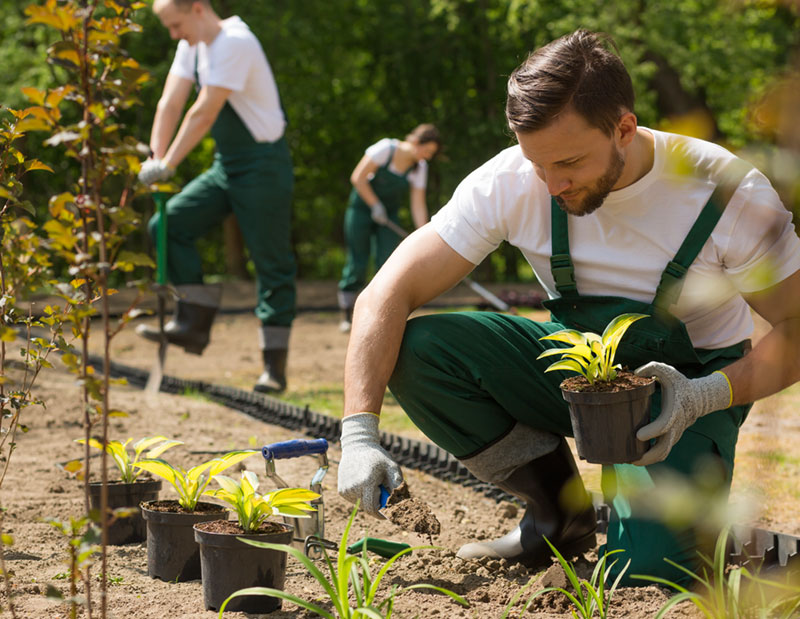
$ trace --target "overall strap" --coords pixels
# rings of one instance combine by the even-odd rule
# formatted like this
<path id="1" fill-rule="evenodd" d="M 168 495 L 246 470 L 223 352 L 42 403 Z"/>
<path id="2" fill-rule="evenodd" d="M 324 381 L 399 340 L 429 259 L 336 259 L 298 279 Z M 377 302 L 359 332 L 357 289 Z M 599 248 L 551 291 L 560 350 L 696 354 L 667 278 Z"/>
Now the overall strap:
<path id="1" fill-rule="evenodd" d="M 201 89 L 199 78 L 198 64 L 199 62 L 199 42 L 195 46 L 194 72 L 194 81 L 195 93 L 199 93 Z"/>
<path id="2" fill-rule="evenodd" d="M 394 143 L 390 143 L 390 151 L 386 163 L 382 166 L 380 166 L 388 171 L 389 171 L 389 166 L 391 165 L 396 147 Z"/>
<path id="3" fill-rule="evenodd" d="M 578 296 L 577 287 L 574 272 L 574 266 L 571 259 L 569 249 L 568 222 L 568 216 L 559 206 L 553 197 L 551 197 L 551 255 L 550 260 L 551 270 L 557 292 L 563 297 L 571 297 Z"/>
<path id="4" fill-rule="evenodd" d="M 685 275 L 710 236 L 730 200 L 744 177 L 753 167 L 739 159 L 734 159 L 724 168 L 719 176 L 719 180 L 713 192 L 675 256 L 667 265 L 663 272 L 652 304 L 657 311 L 666 313 L 669 307 L 677 302 L 681 291 Z"/>

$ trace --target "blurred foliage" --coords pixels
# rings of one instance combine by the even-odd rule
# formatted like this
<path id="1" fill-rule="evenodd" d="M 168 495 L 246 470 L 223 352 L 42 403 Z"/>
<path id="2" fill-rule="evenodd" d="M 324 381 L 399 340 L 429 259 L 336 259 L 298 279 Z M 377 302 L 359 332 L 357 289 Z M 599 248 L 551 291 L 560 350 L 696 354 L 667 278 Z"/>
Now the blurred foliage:
<path id="1" fill-rule="evenodd" d="M 445 140 L 444 154 L 432 166 L 427 200 L 432 213 L 447 201 L 458 182 L 471 170 L 513 142 L 504 125 L 505 80 L 532 49 L 580 26 L 612 33 L 633 78 L 638 97 L 637 110 L 641 125 L 695 133 L 734 148 L 760 153 L 758 162 L 768 167 L 773 158 L 775 138 L 752 121 L 751 108 L 790 67 L 800 31 L 797 5 L 766 0 L 622 0 L 612 3 L 590 0 L 406 0 L 397 3 L 368 0 L 273 0 L 262 4 L 238 0 L 211 0 L 220 16 L 240 15 L 260 38 L 274 71 L 290 124 L 287 134 L 294 160 L 296 179 L 293 238 L 302 277 L 338 277 L 343 261 L 342 219 L 349 188 L 349 175 L 366 147 L 384 136 L 402 137 L 421 121 L 438 124 Z M 48 87 L 55 83 L 60 68 L 45 64 L 46 36 L 38 28 L 23 28 L 22 7 L 16 3 L 3 3 L 0 44 L 0 101 L 21 106 L 20 86 Z M 152 13 L 144 9 L 137 17 L 145 33 L 124 35 L 124 51 L 153 73 L 140 92 L 143 105 L 119 112 L 119 120 L 131 135 L 146 143 L 154 109 L 176 45 Z M 57 171 L 28 185 L 31 202 L 44 209 L 47 197 L 79 176 L 72 164 L 37 141 L 30 141 L 30 153 Z M 480 267 L 477 278 L 515 279 L 531 277 L 517 251 L 503 247 Z M 225 266 L 221 231 L 201 244 L 207 274 L 223 273 Z M 185 183 L 210 163 L 210 139 L 180 166 L 177 183 Z M 133 251 L 150 248 L 142 226 L 128 241 Z M 145 221 L 154 207 L 145 195 L 135 204 Z M 687 115 L 702 122 L 681 123 Z M 782 194 L 796 199 L 797 189 Z M 412 227 L 407 213 L 404 226 Z"/>

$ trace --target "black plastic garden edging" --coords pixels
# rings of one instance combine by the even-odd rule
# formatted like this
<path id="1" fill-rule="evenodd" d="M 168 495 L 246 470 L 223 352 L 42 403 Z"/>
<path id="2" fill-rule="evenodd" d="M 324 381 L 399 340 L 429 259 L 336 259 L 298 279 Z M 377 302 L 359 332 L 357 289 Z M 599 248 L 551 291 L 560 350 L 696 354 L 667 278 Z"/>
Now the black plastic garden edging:
<path id="1" fill-rule="evenodd" d="M 261 393 L 194 380 L 187 380 L 165 375 L 162 380 L 160 391 L 176 394 L 198 393 L 219 404 L 245 413 L 257 419 L 292 430 L 309 437 L 338 441 L 341 429 L 341 419 L 311 411 L 308 406 L 299 407 Z M 519 503 L 518 499 L 491 484 L 478 480 L 457 460 L 444 450 L 433 444 L 389 433 L 381 432 L 381 444 L 400 465 L 425 472 L 437 478 L 464 486 L 495 500 Z M 753 567 L 759 565 L 766 570 L 783 569 L 800 570 L 800 537 L 762 529 L 737 526 L 733 529 L 734 539 L 730 546 L 729 559 L 732 563 Z M 147 371 L 111 361 L 110 374 L 116 378 L 125 378 L 129 385 L 144 389 L 148 376 Z M 598 532 L 604 533 L 607 529 L 610 512 L 608 505 L 597 504 Z M 98 370 L 102 370 L 102 358 L 90 354 L 88 362 Z"/>

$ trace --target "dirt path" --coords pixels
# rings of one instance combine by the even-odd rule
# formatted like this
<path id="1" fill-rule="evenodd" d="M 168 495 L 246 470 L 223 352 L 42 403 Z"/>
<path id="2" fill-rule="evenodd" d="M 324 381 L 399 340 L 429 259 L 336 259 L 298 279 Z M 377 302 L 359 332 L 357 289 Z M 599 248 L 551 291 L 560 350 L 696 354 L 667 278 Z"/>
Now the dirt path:
<path id="1" fill-rule="evenodd" d="M 82 509 L 81 487 L 57 465 L 81 455 L 81 448 L 72 441 L 81 435 L 79 393 L 71 376 L 55 369 L 41 377 L 40 394 L 48 408 L 28 410 L 25 422 L 31 430 L 21 436 L 2 490 L 3 505 L 8 511 L 5 526 L 14 539 L 9 562 L 19 617 L 65 617 L 67 609 L 44 598 L 48 584 L 66 592 L 66 540 L 40 518 L 78 516 Z M 452 589 L 470 600 L 471 607 L 464 610 L 440 595 L 412 591 L 397 598 L 396 617 L 500 617 L 511 596 L 538 573 L 499 562 L 475 563 L 455 559 L 454 552 L 466 541 L 492 538 L 512 528 L 519 516 L 514 505 L 496 503 L 465 489 L 410 470 L 405 473 L 413 494 L 428 504 L 441 524 L 442 534 L 433 540 L 440 550 L 422 551 L 398 562 L 387 578 L 386 586 L 428 582 Z M 131 416 L 112 421 L 112 439 L 163 434 L 187 443 L 169 452 L 169 461 L 188 468 L 214 453 L 294 438 L 292 433 L 196 398 L 161 394 L 149 399 L 140 391 L 125 387 L 114 387 L 111 407 L 128 411 Z M 797 535 L 800 529 L 796 516 L 800 503 L 796 482 L 800 466 L 800 424 L 795 415 L 800 399 L 796 389 L 758 404 L 743 430 L 732 498 L 737 505 L 752 493 L 763 510 L 753 517 L 760 526 Z M 203 609 L 201 582 L 166 583 L 148 578 L 144 544 L 109 548 L 109 616 L 134 619 L 176 617 L 212 619 L 217 614 Z M 212 343 L 201 358 L 170 349 L 166 371 L 176 375 L 247 387 L 259 372 L 255 317 L 245 313 L 221 315 L 213 330 Z M 309 392 L 317 386 L 340 386 L 347 336 L 338 333 L 336 312 L 302 312 L 291 337 L 290 376 L 294 393 Z M 620 590 L 615 598 L 612 617 L 652 617 L 668 597 L 663 590 L 652 587 Z M 327 537 L 338 541 L 351 507 L 336 494 L 336 466 L 339 446 L 331 445 L 332 466 L 324 484 Z M 155 358 L 155 346 L 141 343 L 129 328 L 116 339 L 112 351 L 115 361 L 147 368 Z M 367 535 L 425 545 L 428 539 L 359 514 L 350 538 L 353 542 Z M 323 591 L 296 563 L 290 562 L 286 590 L 309 599 L 323 599 Z M 278 462 L 278 473 L 290 483 L 307 486 L 317 466 L 311 457 Z M 568 607 L 551 596 L 548 606 L 525 615 L 538 618 L 569 616 Z M 277 619 L 308 616 L 287 603 L 284 610 L 268 615 Z M 591 489 L 598 490 L 596 467 L 580 465 Z M 245 462 L 267 484 L 260 455 Z M 594 554 L 579 559 L 581 571 L 591 570 Z M 550 571 L 543 584 L 559 582 Z M 172 498 L 172 489 L 164 489 L 161 498 Z M 693 616 L 680 610 L 671 617 Z"/>

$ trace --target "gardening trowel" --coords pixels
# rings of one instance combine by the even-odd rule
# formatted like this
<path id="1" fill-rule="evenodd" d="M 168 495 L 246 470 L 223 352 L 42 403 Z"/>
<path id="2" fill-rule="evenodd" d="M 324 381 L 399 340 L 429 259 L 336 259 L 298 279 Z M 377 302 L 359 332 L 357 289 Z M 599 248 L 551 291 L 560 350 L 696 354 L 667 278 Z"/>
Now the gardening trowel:
<path id="1" fill-rule="evenodd" d="M 160 391 L 168 343 L 165 331 L 165 310 L 167 289 L 166 285 L 167 261 L 167 224 L 165 198 L 163 192 L 154 192 L 153 196 L 159 216 L 156 247 L 157 264 L 156 285 L 158 308 L 159 330 L 160 338 L 159 342 L 158 357 L 149 374 L 145 389 L 146 394 L 154 394 Z"/>
<path id="2" fill-rule="evenodd" d="M 497 309 L 501 311 L 506 311 L 516 315 L 516 310 L 503 301 L 484 287 L 479 284 L 468 277 L 464 277 L 461 281 L 469 287 L 476 293 Z M 384 225 L 402 238 L 406 238 L 409 234 L 406 230 L 391 220 L 387 220 Z"/>

